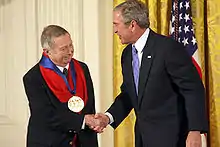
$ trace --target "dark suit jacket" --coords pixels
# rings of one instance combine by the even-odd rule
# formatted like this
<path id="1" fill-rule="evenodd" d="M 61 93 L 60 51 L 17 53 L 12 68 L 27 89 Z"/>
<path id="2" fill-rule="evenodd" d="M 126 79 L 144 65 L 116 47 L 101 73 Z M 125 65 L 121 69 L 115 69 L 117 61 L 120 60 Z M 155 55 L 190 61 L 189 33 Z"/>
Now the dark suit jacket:
<path id="1" fill-rule="evenodd" d="M 84 63 L 80 62 L 83 69 L 86 81 L 88 94 L 88 101 L 81 114 L 74 113 L 67 108 L 67 103 L 61 103 L 55 96 L 49 88 L 46 83 L 42 76 L 40 71 L 39 64 L 36 65 L 26 73 L 23 79 L 26 94 L 28 98 L 29 102 L 30 111 L 31 115 L 29 121 L 27 139 L 27 147 L 72 147 L 72 141 L 75 134 L 77 134 L 77 140 L 81 147 L 98 147 L 97 138 L 97 134 L 86 126 L 86 128 L 82 130 L 81 128 L 83 123 L 85 113 L 86 114 L 95 114 L 95 107 L 93 86 L 92 82 L 88 68 Z"/>
<path id="2" fill-rule="evenodd" d="M 135 141 L 136 147 L 180 147 L 184 146 L 188 131 L 197 131 L 206 132 L 208 128 L 205 109 L 205 99 L 204 88 L 196 69 L 193 65 L 191 58 L 186 51 L 183 46 L 170 38 L 155 33 L 151 30 L 146 44 L 143 50 L 143 54 L 141 63 L 139 79 L 139 95 L 136 94 L 132 71 L 132 56 L 131 45 L 128 45 L 123 51 L 121 60 L 123 79 L 123 83 L 121 87 L 121 92 L 117 97 L 112 105 L 108 110 L 113 116 L 115 122 L 111 125 L 115 128 L 119 125 L 134 107 L 136 116 L 135 133 Z"/>

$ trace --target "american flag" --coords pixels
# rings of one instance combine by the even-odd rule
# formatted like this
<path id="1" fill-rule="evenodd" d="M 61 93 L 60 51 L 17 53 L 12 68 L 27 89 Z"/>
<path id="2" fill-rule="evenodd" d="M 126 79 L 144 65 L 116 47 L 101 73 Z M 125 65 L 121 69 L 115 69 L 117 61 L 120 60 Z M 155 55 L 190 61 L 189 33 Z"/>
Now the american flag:
<path id="1" fill-rule="evenodd" d="M 199 73 L 200 77 L 202 77 L 198 52 L 197 40 L 196 39 L 193 27 L 191 12 L 190 0 L 173 0 L 172 3 L 172 8 L 171 15 L 172 13 L 171 20 L 171 35 L 174 39 L 183 44 L 186 48 L 188 52 L 192 57 L 193 62 L 197 69 Z"/>
<path id="2" fill-rule="evenodd" d="M 173 38 L 184 45 L 185 46 L 188 53 L 192 56 L 192 60 L 201 78 L 202 78 L 202 75 L 200 65 L 199 57 L 198 52 L 198 48 L 196 39 L 194 31 L 192 19 L 191 10 L 190 0 L 172 0 L 171 22 L 170 33 L 172 38 Z M 207 147 L 206 136 L 205 134 L 202 134 L 202 147 Z"/>

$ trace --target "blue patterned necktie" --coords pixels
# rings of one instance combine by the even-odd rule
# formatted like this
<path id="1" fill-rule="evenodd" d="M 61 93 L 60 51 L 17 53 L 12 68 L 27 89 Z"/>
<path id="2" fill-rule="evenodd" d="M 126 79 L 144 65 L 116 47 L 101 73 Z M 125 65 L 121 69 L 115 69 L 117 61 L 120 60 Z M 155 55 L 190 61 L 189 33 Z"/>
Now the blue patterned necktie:
<path id="1" fill-rule="evenodd" d="M 132 46 L 132 51 L 133 65 L 133 73 L 135 85 L 137 94 L 138 94 L 138 89 L 139 75 L 139 63 L 140 65 L 139 61 L 138 52 L 136 48 L 134 47 L 136 46 Z"/>

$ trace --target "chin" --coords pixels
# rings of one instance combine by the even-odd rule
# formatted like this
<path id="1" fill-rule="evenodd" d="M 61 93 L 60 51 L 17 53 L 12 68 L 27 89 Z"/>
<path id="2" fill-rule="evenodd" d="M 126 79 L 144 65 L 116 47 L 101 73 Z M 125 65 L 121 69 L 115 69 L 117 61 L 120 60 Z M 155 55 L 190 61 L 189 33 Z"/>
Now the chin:
<path id="1" fill-rule="evenodd" d="M 121 44 L 127 44 L 122 40 L 121 40 Z"/>
<path id="2" fill-rule="evenodd" d="M 121 39 L 121 44 L 124 44 L 122 45 L 127 44 L 128 44 L 128 42 L 124 40 Z"/>
<path id="3" fill-rule="evenodd" d="M 121 41 L 121 44 L 125 45 L 123 44 L 128 44 L 128 42 Z"/>

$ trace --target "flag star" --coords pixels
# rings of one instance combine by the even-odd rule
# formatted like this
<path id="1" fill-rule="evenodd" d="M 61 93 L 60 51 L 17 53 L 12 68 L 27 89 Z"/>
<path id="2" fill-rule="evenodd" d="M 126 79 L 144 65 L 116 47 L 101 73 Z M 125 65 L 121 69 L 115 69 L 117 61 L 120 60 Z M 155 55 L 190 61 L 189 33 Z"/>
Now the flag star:
<path id="1" fill-rule="evenodd" d="M 191 31 L 194 33 L 194 29 L 192 27 Z"/>
<path id="2" fill-rule="evenodd" d="M 193 44 L 194 46 L 197 42 L 196 39 L 193 35 L 191 43 L 192 41 Z"/>
<path id="3" fill-rule="evenodd" d="M 179 20 L 180 20 L 184 19 L 182 17 L 182 13 L 180 13 L 179 16 Z"/>
<path id="4" fill-rule="evenodd" d="M 185 36 L 182 42 L 184 45 L 185 46 L 190 43 L 188 43 L 188 38 L 185 38 Z"/>
<path id="5" fill-rule="evenodd" d="M 176 3 L 174 1 L 173 7 L 173 11 L 175 11 L 175 9 Z"/>
<path id="6" fill-rule="evenodd" d="M 186 6 L 185 4 L 186 10 L 191 6 L 189 6 L 189 2 L 186 2 Z"/>
<path id="7" fill-rule="evenodd" d="M 183 8 L 183 2 L 180 2 L 180 9 Z"/>
<path id="8" fill-rule="evenodd" d="M 185 17 L 184 18 L 186 23 L 189 19 L 190 21 L 189 15 L 190 14 L 185 14 Z"/>
<path id="9" fill-rule="evenodd" d="M 172 24 L 175 20 L 175 16 L 173 14 L 172 19 Z"/>
<path id="10" fill-rule="evenodd" d="M 189 32 L 189 26 L 186 26 L 185 24 L 184 29 L 185 33 Z"/>
<path id="11" fill-rule="evenodd" d="M 181 43 L 181 38 L 178 38 L 178 42 Z"/>
<path id="12" fill-rule="evenodd" d="M 182 31 L 182 27 L 180 25 L 179 27 L 179 33 L 183 32 Z"/>

